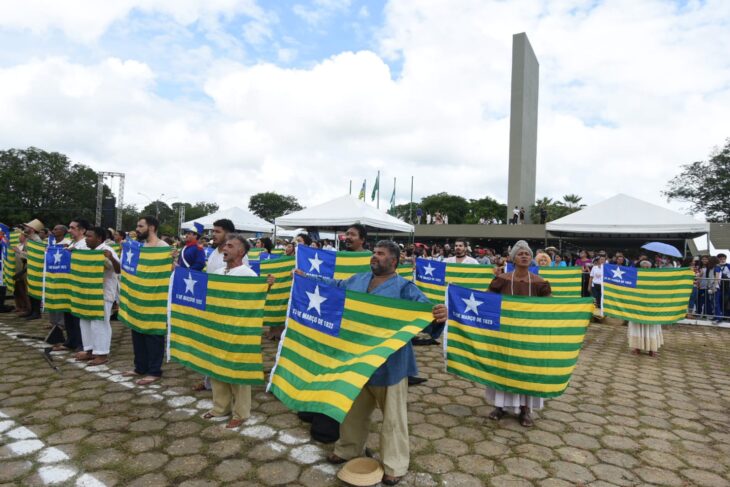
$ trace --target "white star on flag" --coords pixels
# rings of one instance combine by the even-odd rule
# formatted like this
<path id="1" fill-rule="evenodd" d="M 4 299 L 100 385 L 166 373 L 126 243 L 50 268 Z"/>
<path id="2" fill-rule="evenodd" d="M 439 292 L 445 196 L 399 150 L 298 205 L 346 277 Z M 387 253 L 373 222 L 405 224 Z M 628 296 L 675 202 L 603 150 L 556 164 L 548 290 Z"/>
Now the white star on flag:
<path id="1" fill-rule="evenodd" d="M 424 266 L 425 275 L 428 276 L 433 276 L 433 273 L 436 268 L 432 267 L 429 261 L 425 267 Z"/>
<path id="2" fill-rule="evenodd" d="M 127 251 L 126 256 L 126 260 L 128 265 L 131 265 L 133 254 L 132 250 L 131 249 Z"/>
<path id="3" fill-rule="evenodd" d="M 623 274 L 626 273 L 619 268 L 621 267 L 616 267 L 616 269 L 612 270 L 613 276 L 611 277 L 616 278 L 622 280 L 623 280 Z"/>
<path id="4" fill-rule="evenodd" d="M 468 299 L 461 298 L 466 305 L 464 312 L 465 313 L 472 311 L 475 315 L 478 314 L 478 307 L 484 302 L 476 300 L 473 291 Z"/>
<path id="5" fill-rule="evenodd" d="M 62 258 L 62 254 L 59 249 L 54 255 L 54 264 L 60 264 Z"/>
<path id="6" fill-rule="evenodd" d="M 307 310 L 308 311 L 313 308 L 315 308 L 318 314 L 321 316 L 321 312 L 320 305 L 328 299 L 320 295 L 318 285 L 317 285 L 314 293 L 306 292 L 309 299 L 309 302 Z"/>
<path id="7" fill-rule="evenodd" d="M 313 258 L 308 258 L 309 261 L 311 265 L 310 268 L 309 272 L 311 272 L 316 268 L 316 273 L 321 273 L 320 266 L 323 262 L 323 261 L 318 258 L 318 253 L 315 253 L 315 257 L 312 259 Z"/>
<path id="8" fill-rule="evenodd" d="M 194 287 L 197 282 L 192 277 L 191 273 L 189 272 L 188 278 L 184 279 L 185 285 L 186 286 L 185 293 L 189 292 L 194 295 Z"/>

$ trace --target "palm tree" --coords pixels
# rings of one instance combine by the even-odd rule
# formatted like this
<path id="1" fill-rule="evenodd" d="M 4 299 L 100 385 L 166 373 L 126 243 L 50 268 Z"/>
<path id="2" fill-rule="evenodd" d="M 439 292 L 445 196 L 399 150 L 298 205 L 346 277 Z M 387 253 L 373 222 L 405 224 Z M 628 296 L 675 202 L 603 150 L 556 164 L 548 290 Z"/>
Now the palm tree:
<path id="1" fill-rule="evenodd" d="M 576 210 L 584 207 L 585 205 L 580 203 L 582 197 L 578 195 L 574 194 L 568 194 L 563 196 L 563 201 L 566 206 L 572 210 Z"/>

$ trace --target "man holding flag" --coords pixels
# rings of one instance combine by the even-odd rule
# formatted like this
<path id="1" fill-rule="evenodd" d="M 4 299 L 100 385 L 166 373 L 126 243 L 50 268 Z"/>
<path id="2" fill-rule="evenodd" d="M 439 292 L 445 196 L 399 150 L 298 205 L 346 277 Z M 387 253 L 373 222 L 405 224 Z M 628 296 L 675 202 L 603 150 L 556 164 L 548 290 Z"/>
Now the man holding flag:
<path id="1" fill-rule="evenodd" d="M 382 480 L 385 485 L 396 485 L 408 471 L 409 461 L 409 443 L 407 417 L 407 400 L 408 376 L 417 376 L 417 367 L 412 346 L 409 342 L 388 357 L 385 363 L 376 370 L 358 396 L 340 427 L 340 437 L 328 459 L 330 463 L 341 464 L 364 453 L 372 413 L 376 405 L 383 411 L 383 423 L 380 436 L 381 455 L 385 473 Z M 429 302 L 415 284 L 397 275 L 396 270 L 400 255 L 400 248 L 394 241 L 382 240 L 376 244 L 370 263 L 371 272 L 356 274 L 342 281 L 316 276 L 321 281 L 345 289 L 398 299 L 423 302 Z M 433 320 L 440 323 L 446 322 L 447 312 L 443 303 L 433 307 Z M 302 270 L 296 269 L 297 274 L 306 275 Z"/>

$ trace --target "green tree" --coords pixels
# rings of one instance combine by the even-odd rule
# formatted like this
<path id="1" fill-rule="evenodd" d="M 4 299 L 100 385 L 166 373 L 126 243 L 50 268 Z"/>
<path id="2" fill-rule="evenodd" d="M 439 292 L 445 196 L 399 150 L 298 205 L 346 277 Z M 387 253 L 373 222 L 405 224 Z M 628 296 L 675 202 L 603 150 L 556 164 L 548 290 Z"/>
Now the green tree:
<path id="1" fill-rule="evenodd" d="M 715 222 L 730 222 L 730 138 L 728 138 L 723 148 L 714 150 L 707 161 L 698 161 L 681 166 L 683 171 L 668 182 L 668 189 L 662 193 L 670 200 L 674 199 L 691 203 L 690 211 L 694 213 L 704 213 L 708 221 Z"/>
<path id="2" fill-rule="evenodd" d="M 563 201 L 556 201 L 548 197 L 544 197 L 536 200 L 535 204 L 532 205 L 530 211 L 532 223 L 539 223 L 540 219 L 540 211 L 543 207 L 547 209 L 547 222 L 555 220 L 577 211 L 586 206 L 580 203 L 583 197 L 573 194 L 563 196 Z"/>
<path id="3" fill-rule="evenodd" d="M 450 224 L 456 224 L 465 223 L 469 212 L 469 202 L 464 197 L 449 194 L 444 192 L 424 197 L 419 205 L 423 210 L 424 215 L 429 213 L 433 216 L 437 211 L 444 215 L 448 215 L 448 220 Z"/>
<path id="4" fill-rule="evenodd" d="M 39 218 L 48 228 L 60 222 L 67 224 L 72 218 L 83 217 L 93 222 L 95 217 L 97 180 L 97 173 L 87 166 L 73 163 L 67 156 L 57 152 L 49 152 L 33 147 L 25 149 L 11 149 L 0 152 L 0 179 L 2 186 L 0 193 L 0 220 L 8 224 L 15 224 L 28 221 L 33 218 Z M 106 185 L 104 189 L 104 196 L 112 194 Z"/>
<path id="5" fill-rule="evenodd" d="M 495 218 L 499 221 L 503 221 L 506 213 L 506 204 L 499 203 L 497 200 L 489 196 L 486 196 L 480 199 L 473 199 L 469 200 L 469 213 L 466 219 L 465 223 L 478 223 L 481 217 L 489 220 Z M 450 224 L 451 222 L 451 215 L 449 215 Z"/>
<path id="6" fill-rule="evenodd" d="M 122 220 L 122 230 L 127 231 L 135 230 L 137 222 L 141 216 L 139 211 L 137 207 L 133 204 L 123 205 Z"/>
<path id="7" fill-rule="evenodd" d="M 215 203 L 201 202 L 197 202 L 194 204 L 184 203 L 185 207 L 185 220 L 188 221 L 196 219 L 201 218 L 210 214 L 214 213 L 219 210 L 219 206 Z"/>
<path id="8" fill-rule="evenodd" d="M 567 207 L 572 210 L 576 210 L 585 207 L 585 205 L 580 203 L 582 197 L 578 195 L 574 194 L 563 195 L 563 204 Z"/>
<path id="9" fill-rule="evenodd" d="M 294 196 L 282 195 L 275 192 L 263 192 L 251 196 L 248 207 L 250 211 L 267 221 L 272 222 L 276 218 L 302 209 L 302 207 Z"/>

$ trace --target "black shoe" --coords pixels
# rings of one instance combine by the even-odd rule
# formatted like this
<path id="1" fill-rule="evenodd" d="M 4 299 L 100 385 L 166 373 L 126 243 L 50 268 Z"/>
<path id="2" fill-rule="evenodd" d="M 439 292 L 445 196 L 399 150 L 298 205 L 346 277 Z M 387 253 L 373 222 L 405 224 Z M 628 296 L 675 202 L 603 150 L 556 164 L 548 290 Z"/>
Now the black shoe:
<path id="1" fill-rule="evenodd" d="M 421 339 L 419 338 L 413 338 L 411 341 L 414 346 L 421 346 L 438 345 L 441 343 L 436 340 L 432 338 Z"/>
<path id="2" fill-rule="evenodd" d="M 23 316 L 23 319 L 27 321 L 39 319 L 41 318 L 41 315 L 39 314 L 31 314 L 27 316 Z"/>
<path id="3" fill-rule="evenodd" d="M 3 306 L 1 307 L 0 308 L 0 313 L 8 313 L 14 311 L 15 308 L 11 306 Z"/>
<path id="4" fill-rule="evenodd" d="M 415 377 L 410 377 L 409 375 L 408 380 L 408 384 L 409 386 L 422 384 L 428 380 L 427 378 Z"/>

